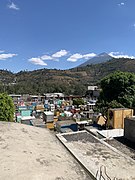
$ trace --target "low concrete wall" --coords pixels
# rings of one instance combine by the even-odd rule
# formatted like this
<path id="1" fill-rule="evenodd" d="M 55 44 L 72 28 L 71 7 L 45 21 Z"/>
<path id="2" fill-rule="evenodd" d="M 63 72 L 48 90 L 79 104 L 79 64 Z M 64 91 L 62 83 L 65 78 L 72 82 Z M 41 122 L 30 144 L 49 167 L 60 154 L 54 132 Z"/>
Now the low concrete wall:
<path id="1" fill-rule="evenodd" d="M 135 142 L 135 117 L 133 118 L 125 118 L 124 123 L 124 134 L 125 138 L 126 138 L 131 141 L 134 142 Z"/>
<path id="2" fill-rule="evenodd" d="M 122 129 L 113 129 L 109 130 L 106 130 L 98 131 L 98 133 L 107 138 L 119 137 L 123 136 L 124 132 L 124 130 Z"/>

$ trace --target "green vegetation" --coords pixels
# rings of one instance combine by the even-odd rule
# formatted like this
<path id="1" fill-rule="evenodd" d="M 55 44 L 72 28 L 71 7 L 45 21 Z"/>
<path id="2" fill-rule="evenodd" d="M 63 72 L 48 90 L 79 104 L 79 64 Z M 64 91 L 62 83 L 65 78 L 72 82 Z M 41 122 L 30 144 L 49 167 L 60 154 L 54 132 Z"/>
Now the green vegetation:
<path id="1" fill-rule="evenodd" d="M 119 108 L 123 107 L 128 108 L 135 108 L 135 74 L 126 72 L 121 72 L 119 71 L 109 75 L 101 80 L 101 88 L 102 90 L 99 97 L 97 104 L 98 109 L 104 114 L 106 114 L 108 108 Z"/>
<path id="2" fill-rule="evenodd" d="M 122 58 L 120 59 L 113 59 L 103 63 L 97 64 L 93 64 L 83 67 L 79 67 L 67 70 L 45 69 L 36 70 L 32 71 L 21 71 L 18 73 L 13 73 L 6 70 L 0 70 L 0 93 L 5 92 L 9 94 L 41 94 L 45 93 L 62 92 L 67 95 L 84 95 L 87 89 L 88 84 L 89 85 L 96 85 L 100 84 L 100 80 L 111 73 L 115 72 L 116 71 L 130 72 L 135 73 L 135 60 L 131 59 Z"/>
<path id="3" fill-rule="evenodd" d="M 14 111 L 14 105 L 11 97 L 4 93 L 1 93 L 0 96 L 0 121 L 13 121 Z"/>
<path id="4" fill-rule="evenodd" d="M 81 98 L 77 98 L 73 99 L 73 105 L 76 105 L 78 107 L 80 105 L 84 105 L 85 104 L 83 99 Z"/>

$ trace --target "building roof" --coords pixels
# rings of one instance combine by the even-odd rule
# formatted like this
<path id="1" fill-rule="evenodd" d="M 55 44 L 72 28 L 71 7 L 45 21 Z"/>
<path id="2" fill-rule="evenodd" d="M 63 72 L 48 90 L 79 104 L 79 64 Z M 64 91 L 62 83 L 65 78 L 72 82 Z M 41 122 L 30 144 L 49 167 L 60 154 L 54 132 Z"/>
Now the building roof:
<path id="1" fill-rule="evenodd" d="M 9 96 L 14 97 L 21 97 L 21 95 L 13 94 L 9 94 Z"/>
<path id="2" fill-rule="evenodd" d="M 28 120 L 34 120 L 35 118 L 35 116 L 22 116 L 21 119 L 22 121 L 25 120 L 23 121 Z"/>
<path id="3" fill-rule="evenodd" d="M 108 110 L 113 110 L 117 111 L 122 110 L 131 110 L 133 109 L 125 108 L 111 108 Z"/>
<path id="4" fill-rule="evenodd" d="M 88 121 L 84 120 L 85 121 L 76 121 L 76 123 L 80 125 L 81 124 L 88 124 Z"/>
<path id="5" fill-rule="evenodd" d="M 76 122 L 72 120 L 64 120 L 62 121 L 58 121 L 55 123 L 61 126 L 66 125 L 76 124 Z"/>
<path id="6" fill-rule="evenodd" d="M 44 114 L 48 116 L 50 115 L 53 116 L 55 114 L 53 112 L 49 111 L 45 111 Z"/>
<path id="7" fill-rule="evenodd" d="M 62 93 L 48 93 L 44 94 L 46 97 L 64 97 L 64 94 Z"/>
<path id="8" fill-rule="evenodd" d="M 95 86 L 88 86 L 88 90 L 92 90 L 93 91 L 97 89 L 99 87 Z"/>
<path id="9" fill-rule="evenodd" d="M 70 154 L 54 135 L 49 130 L 41 128 L 25 125 L 17 123 L 12 123 L 0 122 L 0 171 L 1 171 L 0 175 L 0 179 L 5 180 L 36 180 L 54 180 L 58 179 L 71 180 L 71 179 L 76 180 L 76 179 L 80 180 L 89 179 L 88 175 L 82 168 L 78 163 Z"/>

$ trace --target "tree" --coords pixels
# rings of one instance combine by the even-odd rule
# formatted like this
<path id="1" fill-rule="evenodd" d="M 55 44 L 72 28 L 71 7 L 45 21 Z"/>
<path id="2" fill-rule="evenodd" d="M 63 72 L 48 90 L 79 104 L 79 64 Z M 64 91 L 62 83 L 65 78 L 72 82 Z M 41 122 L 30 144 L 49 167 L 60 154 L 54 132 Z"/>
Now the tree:
<path id="1" fill-rule="evenodd" d="M 73 105 L 76 105 L 78 107 L 80 105 L 84 105 L 84 100 L 81 98 L 76 98 L 74 99 L 73 100 Z"/>
<path id="2" fill-rule="evenodd" d="M 97 102 L 97 106 L 102 113 L 106 113 L 107 109 L 110 108 L 119 108 L 123 107 L 128 108 L 134 108 L 135 106 L 135 74 L 126 72 L 122 72 L 118 71 L 119 72 L 116 72 L 107 76 L 101 80 L 101 88 L 102 90 L 99 97 Z"/>
<path id="3" fill-rule="evenodd" d="M 80 96 L 84 95 L 87 89 L 84 85 L 80 84 L 76 84 L 74 88 L 74 95 L 82 95 Z"/>
<path id="4" fill-rule="evenodd" d="M 12 98 L 5 93 L 1 93 L 0 96 L 0 121 L 13 121 L 14 111 L 14 106 Z"/>

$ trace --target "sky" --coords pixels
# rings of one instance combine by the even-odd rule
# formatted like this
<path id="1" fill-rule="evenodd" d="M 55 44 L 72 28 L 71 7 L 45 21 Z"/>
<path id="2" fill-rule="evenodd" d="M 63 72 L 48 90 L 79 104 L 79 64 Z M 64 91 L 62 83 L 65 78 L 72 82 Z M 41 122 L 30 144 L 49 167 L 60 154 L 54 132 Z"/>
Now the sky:
<path id="1" fill-rule="evenodd" d="M 114 57 L 124 57 L 135 58 L 135 52 L 135 0 L 0 0 L 0 69 L 6 69 L 14 72 L 18 72 L 22 70 L 32 70 L 45 68 L 52 69 L 67 69 L 75 67 L 83 63 L 89 59 L 101 53 L 105 52 Z"/>

